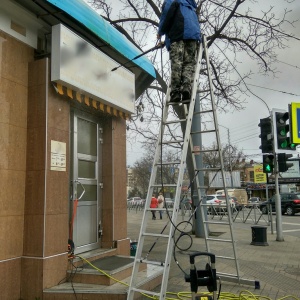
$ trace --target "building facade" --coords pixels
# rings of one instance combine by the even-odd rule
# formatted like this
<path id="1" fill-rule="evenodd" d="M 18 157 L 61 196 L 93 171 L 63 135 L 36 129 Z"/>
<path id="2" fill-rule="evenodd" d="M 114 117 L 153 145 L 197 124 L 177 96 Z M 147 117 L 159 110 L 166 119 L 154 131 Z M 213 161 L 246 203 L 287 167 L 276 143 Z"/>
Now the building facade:
<path id="1" fill-rule="evenodd" d="M 70 246 L 74 245 L 74 253 L 114 248 L 118 254 L 129 255 L 130 247 L 127 234 L 126 199 L 126 120 L 134 110 L 134 101 L 155 78 L 153 66 L 146 58 L 130 62 L 140 52 L 82 1 L 25 0 L 19 1 L 5 0 L 0 2 L 0 150 L 0 277 L 1 299 L 43 299 L 43 290 L 55 285 L 66 276 Z M 127 63 L 131 70 L 118 66 Z"/>

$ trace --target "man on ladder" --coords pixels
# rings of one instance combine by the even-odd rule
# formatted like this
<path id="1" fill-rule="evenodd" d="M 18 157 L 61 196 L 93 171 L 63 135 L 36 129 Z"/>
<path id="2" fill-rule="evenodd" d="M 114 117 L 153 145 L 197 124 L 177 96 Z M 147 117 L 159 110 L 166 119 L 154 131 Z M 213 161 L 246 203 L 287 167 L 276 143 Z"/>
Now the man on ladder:
<path id="1" fill-rule="evenodd" d="M 170 102 L 179 102 L 191 99 L 192 84 L 194 76 L 194 71 L 196 63 L 196 54 L 200 40 L 200 30 L 199 21 L 196 12 L 196 5 L 195 0 L 165 0 L 162 6 L 162 13 L 160 19 L 157 37 L 159 39 L 165 34 L 165 43 L 168 51 L 170 51 L 171 69 L 171 85 Z"/>

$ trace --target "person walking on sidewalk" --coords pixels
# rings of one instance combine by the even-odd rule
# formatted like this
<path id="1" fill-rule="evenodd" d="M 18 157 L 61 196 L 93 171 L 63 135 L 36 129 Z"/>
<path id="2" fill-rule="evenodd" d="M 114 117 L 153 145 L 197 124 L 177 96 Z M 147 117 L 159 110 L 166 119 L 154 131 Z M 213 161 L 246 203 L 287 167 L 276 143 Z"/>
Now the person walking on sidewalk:
<path id="1" fill-rule="evenodd" d="M 182 97 L 182 101 L 191 99 L 192 85 L 196 61 L 197 44 L 199 44 L 201 37 L 199 21 L 196 12 L 197 6 L 195 0 L 165 0 L 162 6 L 162 11 L 157 35 L 157 39 L 161 39 L 162 36 L 165 35 L 165 45 L 170 53 L 171 67 L 171 97 L 170 102 L 180 102 Z"/>
<path id="2" fill-rule="evenodd" d="M 158 198 L 157 197 L 158 203 L 158 208 L 163 208 L 164 206 L 164 197 L 162 193 L 163 192 L 160 192 Z M 162 215 L 163 211 L 161 210 L 159 210 L 160 218 L 161 219 L 162 219 Z"/>
<path id="3" fill-rule="evenodd" d="M 154 194 L 153 195 L 151 199 L 150 208 L 157 208 L 158 206 L 158 201 Z M 152 220 L 155 220 L 156 218 L 156 211 L 154 210 L 151 211 L 152 215 Z"/>

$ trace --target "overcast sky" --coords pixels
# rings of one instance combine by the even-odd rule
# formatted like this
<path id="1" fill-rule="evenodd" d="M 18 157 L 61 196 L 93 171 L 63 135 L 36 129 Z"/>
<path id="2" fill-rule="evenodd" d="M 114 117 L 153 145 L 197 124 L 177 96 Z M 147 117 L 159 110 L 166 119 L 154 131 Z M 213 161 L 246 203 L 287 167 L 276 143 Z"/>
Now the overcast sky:
<path id="1" fill-rule="evenodd" d="M 277 78 L 258 76 L 252 76 L 252 80 L 246 80 L 249 89 L 265 101 L 271 110 L 274 108 L 288 110 L 288 105 L 292 102 L 300 102 L 300 41 L 292 40 L 288 43 L 289 48 L 278 51 L 278 58 L 279 62 L 275 65 L 278 71 Z M 259 148 L 260 144 L 259 136 L 260 132 L 258 125 L 260 119 L 270 116 L 267 106 L 261 100 L 254 96 L 246 98 L 245 110 L 238 112 L 234 112 L 223 114 L 218 114 L 221 136 L 221 143 L 225 145 L 228 141 L 228 130 L 221 126 L 229 128 L 231 144 L 236 146 L 252 159 L 257 162 L 262 162 L 261 152 Z M 272 6 L 276 7 L 276 11 L 283 12 L 285 8 L 289 7 L 292 11 L 289 19 L 296 20 L 300 18 L 300 0 L 292 1 L 288 5 L 286 0 L 266 0 L 262 1 L 257 1 L 261 4 L 255 8 L 259 10 Z M 127 165 L 131 165 L 139 158 L 143 156 L 143 149 L 137 145 L 133 146 L 128 144 L 127 151 Z M 298 21 L 295 28 L 289 27 L 288 31 L 295 34 L 296 38 L 300 38 L 300 21 Z M 254 71 L 253 67 L 249 62 L 245 61 L 239 70 L 245 68 L 245 72 L 250 68 Z"/>
<path id="2" fill-rule="evenodd" d="M 278 51 L 278 58 L 279 62 L 275 65 L 278 71 L 277 78 L 259 76 L 257 75 L 252 77 L 252 80 L 246 80 L 247 83 L 252 84 L 247 87 L 265 101 L 271 110 L 274 108 L 288 110 L 288 105 L 292 102 L 300 102 L 300 57 L 299 53 L 300 41 L 292 40 L 288 43 L 289 48 Z M 265 104 L 258 98 L 251 96 L 247 101 L 245 109 L 241 112 L 234 112 L 230 114 L 223 115 L 219 115 L 219 123 L 229 128 L 231 143 L 244 151 L 247 155 L 252 155 L 255 161 L 261 161 L 260 140 L 259 138 L 260 128 L 258 127 L 259 119 L 270 116 L 268 110 Z M 285 0 L 266 0 L 258 2 L 264 2 L 264 7 L 272 5 L 276 7 L 278 11 L 283 10 L 288 6 Z M 291 16 L 293 20 L 299 19 L 300 15 L 300 1 L 296 0 L 288 7 L 293 8 Z M 300 38 L 300 22 L 297 22 L 296 28 L 288 27 L 289 31 L 295 34 L 296 38 Z M 222 143 L 226 142 L 226 136 L 222 136 Z M 226 129 L 221 127 L 224 133 L 227 133 Z M 252 86 L 257 85 L 258 87 Z"/>

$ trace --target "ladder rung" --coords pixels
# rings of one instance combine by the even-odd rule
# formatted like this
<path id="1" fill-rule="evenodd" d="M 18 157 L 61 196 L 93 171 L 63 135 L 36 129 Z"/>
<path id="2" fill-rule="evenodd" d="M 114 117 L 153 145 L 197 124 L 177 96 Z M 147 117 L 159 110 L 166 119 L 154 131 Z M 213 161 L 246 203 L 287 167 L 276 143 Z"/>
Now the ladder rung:
<path id="1" fill-rule="evenodd" d="M 150 261 L 146 259 L 145 260 L 141 259 L 136 259 L 137 262 L 138 260 L 138 262 L 147 264 L 151 265 L 164 266 L 165 264 L 164 262 Z"/>
<path id="2" fill-rule="evenodd" d="M 174 183 L 175 184 L 163 184 L 164 187 L 175 187 L 178 185 Z M 155 185 L 151 185 L 151 187 L 157 187 L 161 188 L 162 186 L 162 184 L 153 184 Z"/>
<path id="3" fill-rule="evenodd" d="M 196 131 L 191 132 L 191 134 L 196 134 L 209 133 L 216 132 L 216 130 L 215 129 L 211 129 L 211 130 Z"/>
<path id="4" fill-rule="evenodd" d="M 200 152 L 204 153 L 215 152 L 219 151 L 219 149 L 204 149 L 206 150 L 201 150 L 195 151 L 199 153 Z"/>
<path id="5" fill-rule="evenodd" d="M 241 278 L 237 275 L 230 274 L 217 272 L 217 277 L 220 277 L 222 281 L 224 280 L 236 283 L 248 285 L 252 285 L 256 286 L 258 280 L 254 280 L 246 279 Z"/>
<path id="6" fill-rule="evenodd" d="M 214 241 L 225 242 L 232 243 L 232 240 L 224 239 L 209 238 L 207 238 L 207 240 Z"/>
<path id="7" fill-rule="evenodd" d="M 235 258 L 234 257 L 222 256 L 217 256 L 216 254 L 216 258 L 225 259 L 231 260 L 235 260 Z"/>
<path id="8" fill-rule="evenodd" d="M 179 161 L 176 161 L 172 162 L 159 162 L 155 164 L 156 166 L 165 165 L 178 164 L 182 163 Z"/>
<path id="9" fill-rule="evenodd" d="M 202 206 L 206 206 L 214 208 L 226 208 L 227 206 L 224 201 L 224 204 L 217 204 L 205 203 L 201 203 Z"/>
<path id="10" fill-rule="evenodd" d="M 185 141 L 183 140 L 172 140 L 170 141 L 165 141 L 158 143 L 161 144 L 171 144 L 178 143 L 182 143 Z"/>
<path id="11" fill-rule="evenodd" d="M 181 119 L 177 120 L 167 121 L 163 122 L 164 125 L 172 124 L 176 124 L 182 122 L 186 122 L 186 119 Z"/>
<path id="12" fill-rule="evenodd" d="M 190 100 L 185 100 L 187 101 L 173 102 L 169 102 L 167 101 L 166 105 L 168 105 L 177 106 L 178 104 L 178 106 L 182 104 L 189 104 L 190 102 Z"/>
<path id="13" fill-rule="evenodd" d="M 194 112 L 194 115 L 202 114 L 207 113 L 211 113 L 214 111 L 212 110 L 206 110 L 204 111 Z"/>
<path id="14" fill-rule="evenodd" d="M 169 207 L 167 208 L 146 208 L 146 211 L 171 211 L 169 212 L 173 211 L 173 207 Z M 173 206 L 175 203 L 174 201 Z"/>
<path id="15" fill-rule="evenodd" d="M 229 222 L 224 222 L 210 221 L 202 221 L 205 223 L 209 224 L 224 225 L 228 225 L 229 226 L 230 225 Z"/>
<path id="16" fill-rule="evenodd" d="M 217 171 L 221 170 L 220 166 L 219 168 L 203 168 L 197 169 L 194 171 Z"/>
<path id="17" fill-rule="evenodd" d="M 159 298 L 160 294 L 161 293 L 153 292 L 148 290 L 144 290 L 135 288 L 132 288 L 132 291 L 138 292 L 142 294 L 152 295 L 154 296 L 158 296 Z"/>
<path id="18" fill-rule="evenodd" d="M 170 236 L 168 235 L 161 234 L 149 233 L 145 233 L 141 234 L 144 236 L 159 237 L 167 238 Z"/>

